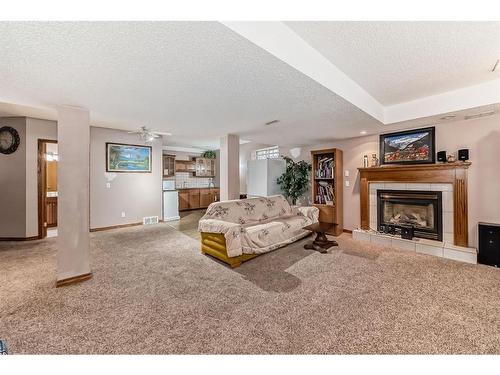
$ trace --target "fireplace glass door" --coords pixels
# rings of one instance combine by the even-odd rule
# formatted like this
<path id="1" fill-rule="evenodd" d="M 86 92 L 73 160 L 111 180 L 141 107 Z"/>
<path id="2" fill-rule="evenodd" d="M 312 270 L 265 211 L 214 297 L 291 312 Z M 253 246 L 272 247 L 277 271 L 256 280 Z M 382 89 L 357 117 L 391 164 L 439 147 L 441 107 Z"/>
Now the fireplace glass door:
<path id="1" fill-rule="evenodd" d="M 377 194 L 378 208 L 378 229 L 383 232 L 384 229 L 394 227 L 398 233 L 402 226 L 412 226 L 416 237 L 426 238 L 441 241 L 442 239 L 442 211 L 441 192 L 423 191 L 404 191 L 378 190 Z"/>

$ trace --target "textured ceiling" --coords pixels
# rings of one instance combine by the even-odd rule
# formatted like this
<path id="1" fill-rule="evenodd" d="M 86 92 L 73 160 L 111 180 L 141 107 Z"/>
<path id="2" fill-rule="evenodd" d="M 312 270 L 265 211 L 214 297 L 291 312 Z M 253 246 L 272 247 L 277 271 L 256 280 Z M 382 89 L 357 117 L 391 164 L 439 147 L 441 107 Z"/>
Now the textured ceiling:
<path id="1" fill-rule="evenodd" d="M 93 125 L 134 131 L 143 125 L 174 134 L 166 139 L 168 144 L 209 148 L 216 147 L 220 136 L 232 132 L 252 142 L 287 146 L 305 145 L 358 136 L 363 129 L 369 134 L 390 129 L 318 83 L 219 23 L 210 22 L 0 22 L 0 115 L 25 115 L 55 120 L 55 106 L 61 103 L 89 108 Z M 303 38 L 379 100 L 386 103 L 394 103 L 479 82 L 496 73 L 489 73 L 492 55 L 498 56 L 499 49 L 491 45 L 498 41 L 498 23 L 472 26 L 433 24 L 424 27 L 422 23 L 307 23 L 286 23 Z M 263 124 L 276 118 L 281 121 L 271 127 Z M 409 127 L 415 124 L 408 122 L 395 127 Z M 439 118 L 419 119 L 436 123 Z"/>
<path id="2" fill-rule="evenodd" d="M 315 142 L 319 139 L 331 139 L 355 136 L 361 128 L 378 126 L 377 122 L 363 112 L 289 66 L 217 22 L 118 22 L 92 23 L 80 22 L 76 23 L 0 23 L 0 83 L 0 101 L 8 95 L 10 102 L 41 107 L 53 107 L 57 104 L 70 104 L 90 108 L 93 125 L 125 129 L 136 129 L 141 125 L 173 133 L 170 144 L 212 147 L 217 145 L 220 136 L 231 132 L 255 142 L 289 144 L 306 144 Z M 274 119 L 280 119 L 279 125 L 267 127 L 263 124 Z"/>
<path id="3" fill-rule="evenodd" d="M 285 22 L 295 32 L 384 105 L 391 105 L 480 83 L 500 77 L 500 69 L 494 73 L 490 72 L 495 62 L 500 56 L 500 22 Z"/>

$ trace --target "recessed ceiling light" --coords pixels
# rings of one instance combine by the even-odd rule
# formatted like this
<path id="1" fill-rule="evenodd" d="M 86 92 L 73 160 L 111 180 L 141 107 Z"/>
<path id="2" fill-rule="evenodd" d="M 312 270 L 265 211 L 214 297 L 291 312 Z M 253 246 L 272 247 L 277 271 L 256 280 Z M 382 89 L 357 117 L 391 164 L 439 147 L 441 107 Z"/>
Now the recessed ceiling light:
<path id="1" fill-rule="evenodd" d="M 455 118 L 457 116 L 455 115 L 447 115 L 439 118 L 441 119 L 439 120 L 450 120 Z"/>
<path id="2" fill-rule="evenodd" d="M 273 121 L 266 122 L 265 125 L 271 125 L 279 122 L 281 120 L 271 120 Z"/>
<path id="3" fill-rule="evenodd" d="M 361 133 L 359 134 L 363 135 L 367 134 L 367 131 L 363 131 L 365 130 L 359 132 Z"/>
<path id="4" fill-rule="evenodd" d="M 494 114 L 496 112 L 494 111 L 488 111 L 490 112 L 485 112 L 471 115 L 465 116 L 465 118 L 466 120 L 490 116 Z"/>

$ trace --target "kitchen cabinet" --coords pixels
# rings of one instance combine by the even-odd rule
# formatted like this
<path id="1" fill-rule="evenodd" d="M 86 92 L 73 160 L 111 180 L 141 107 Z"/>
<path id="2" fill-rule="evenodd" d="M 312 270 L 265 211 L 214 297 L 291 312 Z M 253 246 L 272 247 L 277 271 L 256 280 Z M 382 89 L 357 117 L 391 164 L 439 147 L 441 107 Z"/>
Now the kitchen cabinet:
<path id="1" fill-rule="evenodd" d="M 200 208 L 200 193 L 199 189 L 190 189 L 189 192 L 189 208 L 192 209 L 196 209 Z"/>
<path id="2" fill-rule="evenodd" d="M 219 188 L 202 188 L 198 189 L 179 189 L 179 211 L 194 209 L 198 209 L 207 208 L 212 202 L 219 201 L 220 197 L 219 194 L 220 190 Z"/>
<path id="3" fill-rule="evenodd" d="M 190 209 L 189 208 L 189 191 L 187 190 L 179 190 L 179 211 L 186 210 Z"/>
<path id="4" fill-rule="evenodd" d="M 171 177 L 175 175 L 175 170 L 176 172 L 175 165 L 175 156 L 173 155 L 163 154 L 163 177 Z"/>
<path id="5" fill-rule="evenodd" d="M 175 172 L 195 172 L 196 168 L 194 160 L 175 160 Z"/>
<path id="6" fill-rule="evenodd" d="M 208 189 L 200 189 L 200 208 L 205 208 L 209 206 L 213 201 L 214 203 L 214 195 L 210 188 L 206 188 Z"/>
<path id="7" fill-rule="evenodd" d="M 214 177 L 215 175 L 215 159 L 207 158 L 196 158 L 195 165 L 195 173 L 196 177 Z"/>

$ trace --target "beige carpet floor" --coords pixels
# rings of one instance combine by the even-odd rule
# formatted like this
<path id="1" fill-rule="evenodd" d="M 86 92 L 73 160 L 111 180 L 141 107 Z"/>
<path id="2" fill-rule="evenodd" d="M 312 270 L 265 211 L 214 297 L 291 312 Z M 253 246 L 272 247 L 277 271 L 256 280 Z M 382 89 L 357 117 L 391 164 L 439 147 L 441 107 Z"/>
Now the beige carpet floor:
<path id="1" fill-rule="evenodd" d="M 356 242 L 347 235 L 339 237 L 340 246 L 325 254 L 304 250 L 302 246 L 307 239 L 252 260 L 233 270 L 200 253 L 198 241 L 165 224 L 92 233 L 91 250 L 94 278 L 81 284 L 55 289 L 56 239 L 19 243 L 0 243 L 0 338 L 6 340 L 12 353 L 325 353 L 500 353 L 500 270 L 480 265 L 476 266 L 418 254 L 388 250 Z"/>

